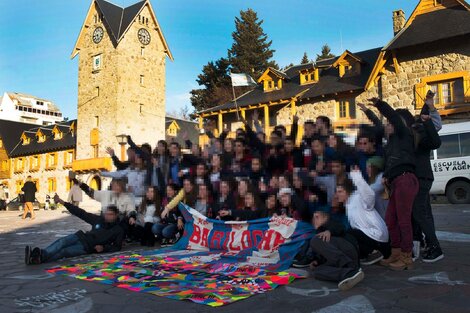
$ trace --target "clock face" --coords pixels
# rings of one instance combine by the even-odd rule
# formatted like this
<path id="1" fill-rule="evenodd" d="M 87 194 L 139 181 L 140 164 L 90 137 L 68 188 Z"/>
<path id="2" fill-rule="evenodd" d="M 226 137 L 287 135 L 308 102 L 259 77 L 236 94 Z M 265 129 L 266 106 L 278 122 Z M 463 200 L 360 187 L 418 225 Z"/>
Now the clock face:
<path id="1" fill-rule="evenodd" d="M 138 36 L 139 40 L 142 44 L 147 45 L 149 44 L 151 39 L 150 34 L 146 29 L 142 28 L 138 30 Z"/>
<path id="2" fill-rule="evenodd" d="M 98 27 L 94 30 L 93 35 L 93 42 L 97 44 L 102 40 L 104 33 L 104 31 L 102 27 Z"/>

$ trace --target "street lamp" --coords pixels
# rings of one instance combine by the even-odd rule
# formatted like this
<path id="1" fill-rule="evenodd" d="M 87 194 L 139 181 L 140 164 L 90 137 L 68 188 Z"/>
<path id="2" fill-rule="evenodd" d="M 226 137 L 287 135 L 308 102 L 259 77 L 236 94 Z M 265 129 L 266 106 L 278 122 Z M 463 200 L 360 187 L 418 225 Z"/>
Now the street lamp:
<path id="1" fill-rule="evenodd" d="M 127 143 L 127 135 L 123 134 L 119 135 L 116 136 L 116 137 L 120 146 L 121 146 L 121 161 L 124 161 L 125 159 L 125 154 L 126 154 L 125 150 L 125 146 Z"/>

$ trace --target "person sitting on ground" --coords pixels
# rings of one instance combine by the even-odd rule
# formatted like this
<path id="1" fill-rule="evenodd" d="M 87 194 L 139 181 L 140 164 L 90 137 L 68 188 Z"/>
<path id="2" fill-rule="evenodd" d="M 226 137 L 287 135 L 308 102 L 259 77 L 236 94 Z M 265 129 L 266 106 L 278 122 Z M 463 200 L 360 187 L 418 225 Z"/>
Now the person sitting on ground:
<path id="1" fill-rule="evenodd" d="M 64 205 L 71 214 L 78 217 L 92 226 L 92 230 L 85 232 L 80 230 L 75 233 L 59 239 L 44 249 L 36 247 L 31 250 L 31 246 L 26 246 L 25 251 L 25 264 L 38 264 L 52 262 L 64 258 L 68 258 L 87 254 L 120 251 L 122 246 L 122 242 L 125 236 L 125 233 L 119 222 L 118 207 L 109 205 L 104 214 L 100 215 L 89 213 L 84 210 L 73 205 L 73 204 L 64 202 L 58 195 L 54 195 L 54 202 Z"/>
<path id="2" fill-rule="evenodd" d="M 346 214 L 351 228 L 348 232 L 355 237 L 359 245 L 359 253 L 360 259 L 365 260 L 361 263 L 365 265 L 370 265 L 390 256 L 391 252 L 387 227 L 383 219 L 375 209 L 374 205 L 375 201 L 375 193 L 363 178 L 360 168 L 357 166 L 352 169 L 350 174 L 352 181 L 348 179 L 337 187 L 336 195 L 339 202 L 344 204 L 346 208 Z M 370 254 L 375 250 L 381 253 Z"/>
<path id="3" fill-rule="evenodd" d="M 172 244 L 176 241 L 176 235 L 178 231 L 182 231 L 184 227 L 184 223 L 183 218 L 179 210 L 169 210 L 167 214 L 161 218 L 159 222 L 154 224 L 152 228 L 152 232 L 157 236 L 157 240 L 161 240 L 160 245 L 163 247 Z M 166 197 L 163 198 L 161 205 L 163 207 L 167 207 L 169 202 L 170 203 L 177 197 L 178 191 L 178 186 L 175 184 L 168 184 L 166 188 Z M 185 184 L 188 191 L 190 189 L 189 182 L 183 184 Z"/>
<path id="4" fill-rule="evenodd" d="M 161 207 L 161 201 L 160 194 L 157 187 L 148 187 L 147 190 L 145 199 L 137 210 L 136 215 L 132 215 L 129 219 L 131 237 L 137 240 L 140 240 L 142 246 L 147 246 L 152 247 L 155 243 L 155 237 L 152 231 L 153 226 L 160 221 Z"/>
<path id="5" fill-rule="evenodd" d="M 311 265 L 312 266 L 314 279 L 338 282 L 338 288 L 343 291 L 349 290 L 364 279 L 364 274 L 359 265 L 359 253 L 357 243 L 354 237 L 346 233 L 342 225 L 331 220 L 328 213 L 323 211 L 318 211 L 314 213 L 312 223 L 316 231 L 316 236 L 310 240 L 310 247 L 316 256 Z"/>

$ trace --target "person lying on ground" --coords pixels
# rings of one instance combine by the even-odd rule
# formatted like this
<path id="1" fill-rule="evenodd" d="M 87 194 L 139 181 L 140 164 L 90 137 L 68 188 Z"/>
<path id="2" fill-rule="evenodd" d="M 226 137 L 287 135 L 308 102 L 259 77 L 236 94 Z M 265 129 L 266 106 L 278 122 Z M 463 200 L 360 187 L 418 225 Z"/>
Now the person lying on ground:
<path id="1" fill-rule="evenodd" d="M 85 232 L 80 230 L 75 233 L 59 239 L 44 249 L 36 247 L 32 250 L 30 246 L 25 246 L 25 263 L 28 265 L 52 262 L 60 259 L 95 253 L 112 252 L 120 251 L 125 234 L 124 229 L 120 226 L 118 216 L 118 210 L 116 206 L 109 206 L 103 215 L 98 215 L 90 213 L 69 203 L 64 202 L 57 194 L 54 198 L 55 203 L 59 203 L 65 206 L 70 213 L 78 217 L 92 226 L 92 230 Z"/>

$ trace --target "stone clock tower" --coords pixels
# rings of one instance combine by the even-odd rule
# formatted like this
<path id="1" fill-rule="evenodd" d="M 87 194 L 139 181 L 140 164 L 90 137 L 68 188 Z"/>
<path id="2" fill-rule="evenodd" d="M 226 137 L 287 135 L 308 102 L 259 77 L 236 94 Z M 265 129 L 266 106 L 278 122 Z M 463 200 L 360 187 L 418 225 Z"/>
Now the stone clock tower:
<path id="1" fill-rule="evenodd" d="M 116 136 L 122 134 L 130 134 L 138 145 L 147 142 L 154 146 L 158 139 L 165 139 L 165 68 L 166 56 L 172 60 L 172 56 L 149 0 L 141 1 L 125 9 L 103 0 L 93 0 L 72 53 L 72 58 L 79 56 L 78 85 L 77 161 L 74 165 L 75 171 L 89 171 L 109 168 L 109 159 L 103 159 L 106 155 L 105 148 L 109 146 L 115 149 L 116 155 L 120 156 L 120 148 Z"/>

